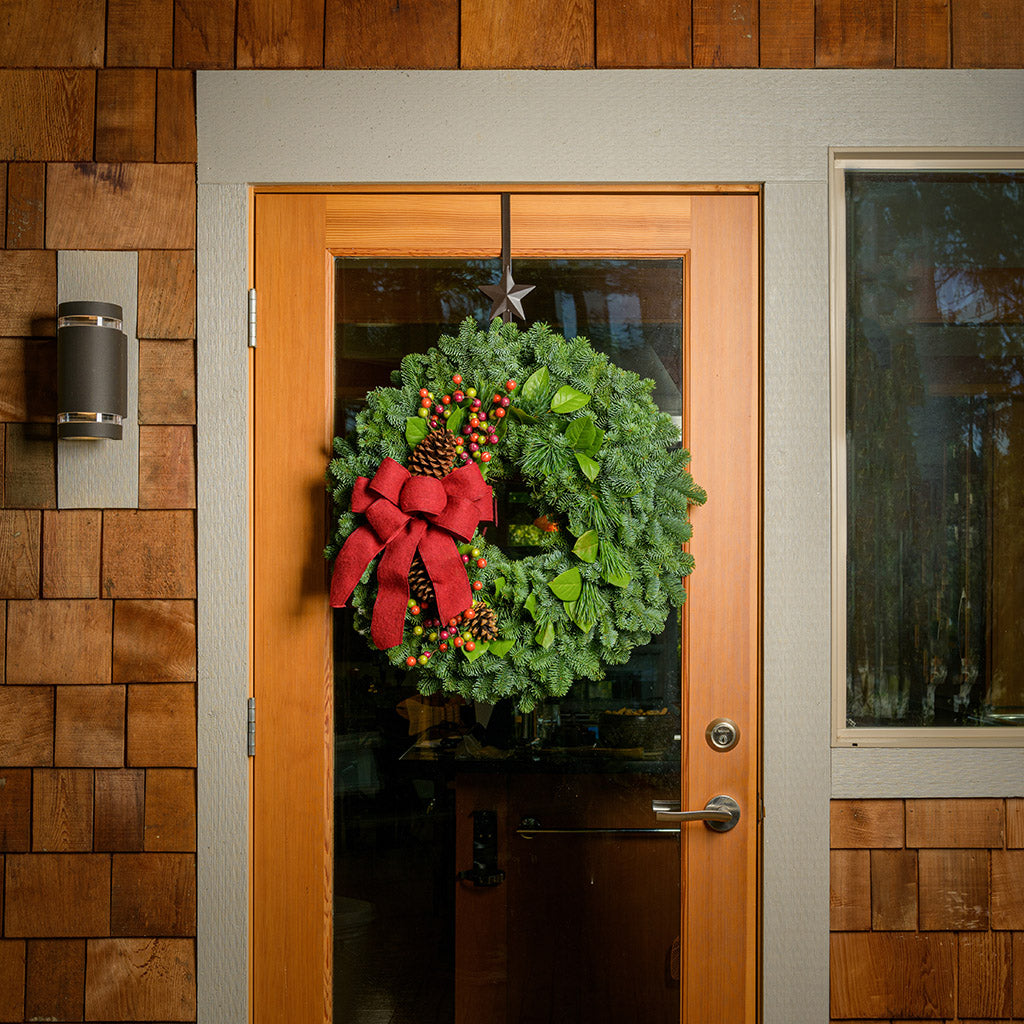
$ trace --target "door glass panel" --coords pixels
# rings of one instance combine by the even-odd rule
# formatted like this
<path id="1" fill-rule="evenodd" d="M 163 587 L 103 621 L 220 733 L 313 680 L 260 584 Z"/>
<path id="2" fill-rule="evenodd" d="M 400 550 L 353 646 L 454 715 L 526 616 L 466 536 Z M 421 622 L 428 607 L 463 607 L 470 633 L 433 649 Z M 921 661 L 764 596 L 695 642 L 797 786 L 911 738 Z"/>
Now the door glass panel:
<path id="1" fill-rule="evenodd" d="M 679 933 L 679 831 L 626 832 L 621 829 L 658 829 L 651 800 L 678 800 L 680 787 L 680 625 L 674 614 L 663 633 L 599 683 L 581 682 L 564 698 L 523 716 L 507 701 L 488 707 L 416 693 L 414 673 L 393 668 L 353 630 L 348 609 L 335 613 L 335 1020 L 337 1024 L 558 1022 L 678 1019 L 679 993 L 672 950 Z M 336 433 L 348 436 L 368 389 L 390 384 L 390 374 L 406 352 L 426 350 L 467 316 L 485 324 L 489 309 L 477 286 L 499 278 L 499 260 L 421 261 L 339 259 L 336 263 Z M 683 268 L 681 259 L 631 260 L 515 260 L 516 281 L 537 286 L 524 300 L 530 320 L 544 321 L 568 337 L 583 335 L 620 365 L 656 380 L 655 400 L 669 414 L 682 420 Z M 503 500 L 501 543 L 529 552 L 531 520 L 511 487 Z M 538 824 L 551 833 L 521 835 Z M 596 833 L 561 831 L 581 828 L 610 830 Z"/>
<path id="2" fill-rule="evenodd" d="M 1024 549 L 1024 234 L 1020 215 L 1024 178 L 1020 172 L 980 173 L 848 171 L 846 176 L 847 266 L 846 428 L 847 432 L 847 726 L 983 726 L 1024 724 L 1024 598 L 1020 570 Z"/>

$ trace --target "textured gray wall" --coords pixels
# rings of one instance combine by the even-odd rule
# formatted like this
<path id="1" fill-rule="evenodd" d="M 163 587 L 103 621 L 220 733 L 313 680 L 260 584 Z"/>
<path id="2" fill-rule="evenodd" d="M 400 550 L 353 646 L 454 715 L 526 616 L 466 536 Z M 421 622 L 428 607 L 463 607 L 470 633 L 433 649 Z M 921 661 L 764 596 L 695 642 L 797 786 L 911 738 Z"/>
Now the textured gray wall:
<path id="1" fill-rule="evenodd" d="M 276 182 L 752 181 L 765 183 L 765 484 L 764 705 L 764 1021 L 768 1024 L 824 1024 L 828 1019 L 828 802 L 830 794 L 830 494 L 828 210 L 828 147 L 1024 146 L 1024 73 L 1017 71 L 716 71 L 500 72 L 199 72 L 198 77 L 200 216 L 200 347 L 215 332 L 240 332 L 244 324 L 244 210 L 215 202 L 216 185 Z M 217 729 L 237 729 L 247 675 L 234 649 L 244 641 L 239 614 L 220 621 L 203 609 L 200 593 L 200 649 L 212 652 L 200 669 L 200 751 L 210 750 Z M 877 752 L 841 751 L 842 795 L 917 794 L 932 751 L 900 751 L 901 781 L 878 770 Z M 210 951 L 209 917 L 200 918 L 200 1023 L 242 1024 L 242 998 L 214 1005 L 203 975 L 244 972 L 237 935 L 223 957 Z M 201 821 L 200 850 L 215 850 L 225 878 L 245 871 L 246 822 L 236 805 L 224 822 Z M 229 453 L 217 462 L 201 460 L 200 476 L 212 490 L 244 477 L 244 419 L 224 425 Z M 945 755 L 960 788 L 988 796 L 994 763 L 988 752 L 961 750 Z M 200 399 L 245 394 L 233 354 L 200 365 Z M 241 564 L 246 556 L 244 541 L 228 521 L 200 517 L 200 549 L 223 547 L 221 564 Z M 217 804 L 211 790 L 245 787 L 245 765 L 213 758 L 200 767 L 201 807 Z M 213 890 L 210 918 L 231 898 L 227 885 Z M 232 582 L 209 578 L 210 600 L 221 600 Z M 227 630 L 234 638 L 215 645 L 208 633 Z M 201 223 L 206 215 L 226 219 L 216 230 Z"/>

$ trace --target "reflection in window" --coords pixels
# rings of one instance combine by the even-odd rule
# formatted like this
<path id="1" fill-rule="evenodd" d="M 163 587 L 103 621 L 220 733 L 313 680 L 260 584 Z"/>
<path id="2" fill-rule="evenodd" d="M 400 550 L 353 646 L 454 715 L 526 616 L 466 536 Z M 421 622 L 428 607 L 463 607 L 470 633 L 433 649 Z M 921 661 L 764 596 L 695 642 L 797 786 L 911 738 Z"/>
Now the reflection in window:
<path id="1" fill-rule="evenodd" d="M 964 173 L 848 171 L 846 175 L 847 304 L 846 393 L 847 469 L 847 726 L 1024 725 L 1024 404 L 1024 174 L 1017 172 Z"/>

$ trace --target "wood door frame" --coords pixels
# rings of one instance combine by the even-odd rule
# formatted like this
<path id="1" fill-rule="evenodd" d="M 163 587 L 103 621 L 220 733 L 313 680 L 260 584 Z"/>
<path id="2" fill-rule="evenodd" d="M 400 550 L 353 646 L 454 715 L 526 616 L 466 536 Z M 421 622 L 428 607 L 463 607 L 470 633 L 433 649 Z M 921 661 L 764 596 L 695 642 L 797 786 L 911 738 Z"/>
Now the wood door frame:
<path id="1" fill-rule="evenodd" d="M 254 512 L 253 686 L 259 698 L 262 675 L 304 675 L 323 680 L 322 688 L 294 691 L 273 712 L 273 728 L 261 730 L 261 748 L 254 768 L 252 962 L 278 963 L 276 979 L 252 970 L 253 1019 L 330 1020 L 330 870 L 329 802 L 331 792 L 330 650 L 324 567 L 309 560 L 327 534 L 322 500 L 309 493 L 311 480 L 321 481 L 330 445 L 331 260 L 334 251 L 326 210 L 328 195 L 394 193 L 397 186 L 327 189 L 259 189 L 253 199 L 257 232 L 277 218 L 295 250 L 270 256 L 256 248 L 254 267 L 261 309 L 278 309 L 278 324 L 261 315 L 261 346 L 255 359 Z M 697 454 L 694 473 L 714 497 L 716 530 L 701 530 L 698 510 L 693 550 L 705 573 L 692 579 L 689 592 L 722 609 L 724 620 L 687 614 L 687 678 L 715 678 L 717 688 L 690 689 L 683 796 L 685 806 L 700 806 L 719 791 L 738 795 L 747 812 L 728 845 L 705 829 L 686 830 L 684 864 L 703 865 L 684 912 L 684 945 L 702 951 L 699 964 L 689 957 L 695 983 L 684 986 L 691 1020 L 711 1021 L 700 1003 L 722 961 L 722 936 L 737 928 L 744 934 L 744 985 L 731 986 L 721 1007 L 721 1021 L 755 1020 L 759 999 L 759 898 L 740 914 L 710 896 L 733 891 L 737 874 L 759 893 L 760 859 L 756 809 L 760 802 L 761 528 L 761 190 L 751 186 L 561 186 L 411 187 L 407 192 L 440 199 L 446 193 L 687 194 L 695 203 L 691 249 L 688 327 L 717 344 L 687 346 L 691 373 L 705 384 L 690 397 L 687 442 Z M 272 837 L 264 827 L 270 805 L 294 809 L 288 797 L 312 782 L 324 795 L 319 822 L 307 813 Z M 708 752 L 702 735 L 707 720 L 723 714 L 739 722 L 745 741 L 728 757 Z M 710 437 L 734 430 L 730 449 L 745 461 L 739 476 L 698 458 L 711 448 Z M 303 736 L 310 720 L 323 722 L 319 752 L 307 746 L 302 757 L 273 738 Z M 322 339 L 321 357 L 294 361 L 287 347 L 289 337 Z M 300 928 L 280 930 L 281 906 L 300 900 L 307 909 Z M 261 489 L 263 476 L 286 467 L 299 490 Z M 710 661 L 717 637 L 727 627 L 731 651 L 723 667 Z M 290 647 L 271 644 L 264 624 L 287 621 Z M 724 238 L 743 246 L 751 260 L 738 268 L 726 260 Z M 275 288 L 279 269 L 300 265 L 300 287 Z M 285 215 L 282 203 L 268 202 L 276 191 L 310 215 L 308 219 Z M 260 865 L 275 860 L 286 869 L 265 889 Z M 734 546 L 720 538 L 743 536 L 744 557 L 737 563 Z M 290 442 L 296 434 L 316 442 L 298 452 Z M 708 929 L 712 909 L 725 917 L 724 928 Z M 736 597 L 721 597 L 730 580 L 741 583 Z M 292 869 L 304 863 L 302 883 L 294 885 Z M 297 492 L 303 500 L 292 504 L 274 498 Z M 288 580 L 287 566 L 302 565 L 301 576 Z M 317 921 L 313 943 L 308 942 L 309 920 Z M 730 205 L 714 198 L 724 193 L 739 200 Z M 264 420 L 284 428 L 261 432 Z M 263 952 L 273 936 L 275 955 Z M 308 880 L 322 878 L 320 893 Z"/>

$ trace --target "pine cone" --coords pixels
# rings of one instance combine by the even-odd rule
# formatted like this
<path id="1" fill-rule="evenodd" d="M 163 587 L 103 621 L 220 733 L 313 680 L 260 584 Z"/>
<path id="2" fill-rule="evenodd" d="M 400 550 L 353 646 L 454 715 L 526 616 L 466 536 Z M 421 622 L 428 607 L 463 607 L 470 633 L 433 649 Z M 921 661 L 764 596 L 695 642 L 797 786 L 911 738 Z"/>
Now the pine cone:
<path id="1" fill-rule="evenodd" d="M 476 604 L 473 609 L 474 613 L 473 619 L 464 620 L 466 628 L 478 641 L 485 642 L 496 639 L 498 635 L 497 626 L 497 617 L 495 611 L 489 606 L 482 604 Z"/>
<path id="2" fill-rule="evenodd" d="M 421 605 L 434 603 L 434 590 L 425 566 L 417 553 L 413 559 L 410 567 L 409 576 L 410 593 L 419 601 Z"/>
<path id="3" fill-rule="evenodd" d="M 454 465 L 457 440 L 453 433 L 442 427 L 430 432 L 413 450 L 407 467 L 410 473 L 442 479 L 450 473 Z"/>

